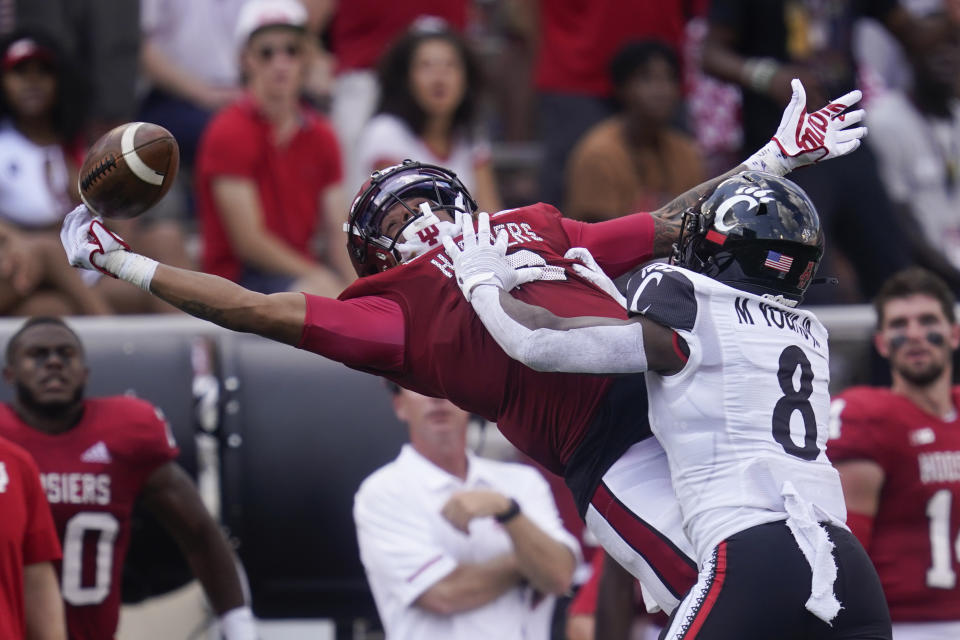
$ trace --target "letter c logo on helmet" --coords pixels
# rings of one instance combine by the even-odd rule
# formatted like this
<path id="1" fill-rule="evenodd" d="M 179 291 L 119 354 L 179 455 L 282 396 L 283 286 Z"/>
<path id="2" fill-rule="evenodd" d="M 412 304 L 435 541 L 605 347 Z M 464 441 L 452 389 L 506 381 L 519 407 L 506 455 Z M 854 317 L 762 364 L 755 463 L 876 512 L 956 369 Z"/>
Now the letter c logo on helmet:
<path id="1" fill-rule="evenodd" d="M 676 244 L 672 263 L 703 274 L 736 288 L 760 295 L 767 295 L 799 303 L 811 281 L 823 251 L 823 236 L 815 207 L 806 194 L 798 185 L 784 178 L 762 172 L 750 171 L 738 174 L 720 183 L 712 193 L 684 214 L 680 238 Z"/>

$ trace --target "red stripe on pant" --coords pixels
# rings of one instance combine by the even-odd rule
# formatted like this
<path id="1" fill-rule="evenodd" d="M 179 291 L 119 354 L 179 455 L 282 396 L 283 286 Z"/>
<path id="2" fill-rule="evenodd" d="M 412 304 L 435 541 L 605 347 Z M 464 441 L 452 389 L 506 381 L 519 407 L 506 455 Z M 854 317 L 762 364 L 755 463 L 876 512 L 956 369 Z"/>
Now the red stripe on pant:
<path id="1" fill-rule="evenodd" d="M 696 582 L 698 575 L 696 564 L 672 544 L 668 539 L 621 503 L 609 490 L 605 483 L 601 482 L 591 501 L 592 505 L 613 528 L 638 554 L 644 558 L 665 585 L 677 598 L 681 598 Z"/>
<path id="2" fill-rule="evenodd" d="M 719 596 L 725 580 L 726 570 L 726 558 L 727 544 L 725 540 L 719 544 L 716 551 L 716 562 L 713 573 L 712 580 L 707 593 L 694 615 L 694 619 L 683 636 L 684 640 L 694 640 L 708 617 Z"/>

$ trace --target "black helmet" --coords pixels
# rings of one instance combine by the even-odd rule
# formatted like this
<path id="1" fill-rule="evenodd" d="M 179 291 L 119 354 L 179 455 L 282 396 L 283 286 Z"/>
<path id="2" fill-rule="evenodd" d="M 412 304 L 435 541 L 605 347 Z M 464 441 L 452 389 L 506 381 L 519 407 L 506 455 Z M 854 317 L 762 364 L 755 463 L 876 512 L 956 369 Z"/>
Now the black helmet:
<path id="1" fill-rule="evenodd" d="M 405 229 L 424 213 L 418 208 L 412 207 L 405 201 L 415 198 L 424 198 L 431 202 L 431 211 L 446 210 L 453 216 L 456 209 L 472 215 L 478 207 L 463 184 L 452 171 L 438 166 L 413 161 L 408 159 L 399 164 L 374 172 L 360 190 L 350 209 L 349 221 L 345 228 L 348 234 L 347 245 L 350 257 L 358 276 L 371 275 L 400 264 L 401 258 L 396 248 Z M 381 226 L 386 213 L 398 205 L 403 206 L 409 213 L 403 224 L 389 236 L 382 233 Z"/>
<path id="2" fill-rule="evenodd" d="M 725 180 L 694 207 L 684 212 L 679 240 L 674 246 L 672 263 L 705 275 L 739 289 L 760 295 L 780 296 L 790 305 L 799 303 L 811 281 L 823 252 L 824 243 L 818 215 L 812 202 L 799 186 L 787 179 L 763 172 L 747 171 Z"/>

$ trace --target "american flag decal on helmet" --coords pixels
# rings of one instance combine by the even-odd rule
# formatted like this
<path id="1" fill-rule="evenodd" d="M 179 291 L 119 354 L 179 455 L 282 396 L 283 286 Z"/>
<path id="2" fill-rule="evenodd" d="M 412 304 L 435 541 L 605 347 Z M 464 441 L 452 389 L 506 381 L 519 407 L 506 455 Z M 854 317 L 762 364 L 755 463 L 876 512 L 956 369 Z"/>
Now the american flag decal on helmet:
<path id="1" fill-rule="evenodd" d="M 793 257 L 788 256 L 774 251 L 769 251 L 763 265 L 765 266 L 785 273 L 790 271 L 793 261 Z"/>

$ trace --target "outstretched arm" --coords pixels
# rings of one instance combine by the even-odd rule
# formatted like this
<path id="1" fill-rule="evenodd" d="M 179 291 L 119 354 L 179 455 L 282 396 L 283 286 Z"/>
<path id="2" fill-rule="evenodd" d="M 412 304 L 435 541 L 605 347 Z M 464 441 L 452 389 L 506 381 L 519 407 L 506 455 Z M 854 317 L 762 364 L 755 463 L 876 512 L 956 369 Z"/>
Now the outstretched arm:
<path id="1" fill-rule="evenodd" d="M 235 331 L 253 333 L 295 346 L 299 343 L 303 329 L 306 310 L 305 297 L 300 293 L 281 293 L 265 295 L 244 288 L 224 278 L 165 265 L 159 263 L 148 288 L 151 293 L 189 314 Z"/>
<path id="2" fill-rule="evenodd" d="M 470 302 L 488 331 L 507 354 L 533 369 L 540 371 L 604 374 L 617 374 L 654 371 L 668 375 L 680 371 L 687 361 L 675 347 L 675 331 L 638 315 L 628 320 L 588 316 L 569 318 L 560 317 L 543 308 L 522 302 L 495 286 L 484 285 L 477 287 Z"/>
<path id="3" fill-rule="evenodd" d="M 518 284 L 519 273 L 505 261 L 507 239 L 503 232 L 492 245 L 488 214 L 482 213 L 478 217 L 478 228 L 475 234 L 472 221 L 465 220 L 462 252 L 450 238 L 444 238 L 445 249 L 453 261 L 458 283 L 488 331 L 508 355 L 536 370 L 605 374 L 627 373 L 651 370 L 668 374 L 683 369 L 685 359 L 675 346 L 674 331 L 640 316 L 626 320 L 597 317 L 560 318 L 544 308 L 527 304 L 512 297 L 508 292 Z"/>
<path id="4" fill-rule="evenodd" d="M 861 99 L 861 91 L 853 91 L 832 101 L 814 113 L 806 113 L 806 93 L 801 82 L 795 78 L 791 83 L 793 94 L 784 112 L 779 127 L 770 141 L 741 164 L 724 174 L 694 187 L 651 214 L 655 222 L 654 256 L 670 256 L 673 243 L 678 239 L 683 212 L 696 204 L 699 199 L 710 193 L 725 179 L 746 170 L 758 170 L 782 176 L 798 168 L 850 153 L 859 148 L 860 140 L 866 133 L 866 127 L 850 127 L 860 122 L 864 114 L 863 110 L 845 112 Z"/>

